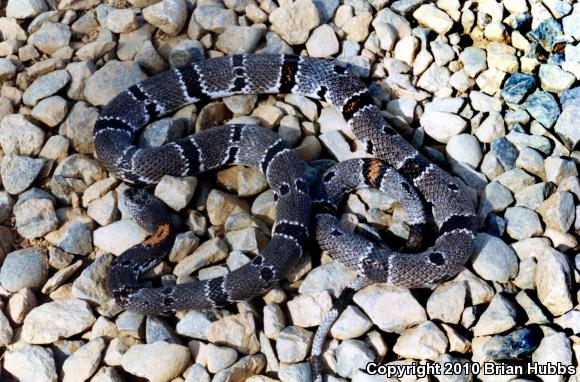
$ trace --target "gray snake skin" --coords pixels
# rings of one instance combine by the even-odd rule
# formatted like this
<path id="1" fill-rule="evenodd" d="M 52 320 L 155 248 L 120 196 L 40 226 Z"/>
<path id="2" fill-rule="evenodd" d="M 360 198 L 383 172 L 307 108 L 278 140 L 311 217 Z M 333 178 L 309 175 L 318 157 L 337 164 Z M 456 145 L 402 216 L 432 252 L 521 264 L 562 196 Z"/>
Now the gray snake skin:
<path id="1" fill-rule="evenodd" d="M 342 112 L 351 130 L 373 156 L 381 160 L 352 160 L 339 167 L 329 169 L 318 183 L 312 203 L 316 218 L 316 239 L 322 248 L 330 251 L 334 257 L 356 271 L 362 277 L 350 289 L 355 290 L 371 281 L 412 288 L 430 286 L 456 274 L 472 253 L 476 223 L 473 203 L 460 184 L 438 167 L 430 163 L 388 125 L 363 82 L 333 62 L 294 55 L 240 55 L 204 60 L 159 74 L 131 87 L 117 96 L 102 110 L 94 129 L 95 154 L 111 172 L 130 183 L 149 184 L 158 182 L 163 175 L 183 176 L 196 174 L 230 164 L 242 163 L 258 167 L 264 172 L 275 194 L 277 218 L 269 245 L 248 264 L 224 276 L 209 280 L 158 288 L 144 288 L 138 281 L 140 275 L 155 265 L 170 248 L 175 235 L 164 206 L 144 191 L 132 191 L 127 196 L 127 204 L 133 215 L 153 236 L 116 258 L 109 274 L 109 289 L 119 304 L 130 310 L 153 314 L 189 308 L 220 307 L 261 295 L 279 281 L 299 259 L 309 235 L 311 200 L 303 164 L 289 147 L 274 133 L 251 126 L 222 126 L 155 148 L 138 148 L 133 144 L 134 135 L 147 123 L 184 105 L 232 95 L 293 93 L 328 102 Z M 342 230 L 334 215 L 337 204 L 344 193 L 362 186 L 373 186 L 387 191 L 398 182 L 400 187 L 391 192 L 406 199 L 410 225 L 419 227 L 425 222 L 422 209 L 416 206 L 415 187 L 430 206 L 440 233 L 433 246 L 414 255 L 385 249 Z M 314 340 L 313 355 L 319 357 L 322 344 Z M 421 237 L 412 233 L 410 247 Z M 315 365 L 314 376 L 320 377 L 319 365 Z M 397 173 L 410 182 L 399 180 Z"/>

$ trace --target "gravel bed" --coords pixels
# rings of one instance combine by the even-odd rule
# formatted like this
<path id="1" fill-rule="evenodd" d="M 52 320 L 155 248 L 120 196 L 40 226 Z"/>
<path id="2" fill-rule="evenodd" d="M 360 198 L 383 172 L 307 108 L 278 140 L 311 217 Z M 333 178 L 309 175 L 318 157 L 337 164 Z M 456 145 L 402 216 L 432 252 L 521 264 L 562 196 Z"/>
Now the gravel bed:
<path id="1" fill-rule="evenodd" d="M 107 293 L 104 280 L 113 258 L 148 236 L 125 212 L 122 195 L 127 186 L 109 174 L 94 158 L 92 130 L 100 108 L 125 88 L 159 72 L 205 58 L 244 53 L 290 53 L 337 59 L 365 80 L 388 121 L 429 158 L 465 183 L 478 203 L 479 228 L 475 252 L 461 274 L 431 289 L 411 290 L 376 284 L 361 290 L 334 325 L 323 356 L 328 382 L 427 381 L 580 381 L 580 253 L 580 86 L 580 3 L 571 0 L 441 1 L 409 0 L 7 0 L 0 11 L 0 347 L 0 381 L 42 382 L 65 381 L 115 382 L 145 380 L 157 382 L 303 382 L 311 380 L 308 357 L 314 332 L 336 297 L 355 275 L 314 247 L 286 280 L 262 297 L 224 309 L 181 311 L 169 316 L 145 316 L 121 310 Z M 255 169 L 236 166 L 198 177 L 166 177 L 151 191 L 168 204 L 182 226 L 168 258 L 146 275 L 164 285 L 217 277 L 244 265 L 267 244 L 275 217 L 274 200 L 263 175 Z M 295 95 L 255 96 L 234 96 L 199 106 L 188 106 L 147 126 L 139 139 L 141 145 L 156 146 L 221 123 L 254 123 L 278 131 L 305 161 L 341 160 L 369 155 L 355 141 L 341 114 L 326 104 Z M 374 190 L 360 190 L 347 196 L 340 219 L 350 230 L 383 231 L 386 239 L 402 242 L 408 234 L 401 206 Z M 397 375 L 373 375 L 372 363 L 406 371 Z M 415 367 L 419 364 L 439 365 L 425 376 Z"/>

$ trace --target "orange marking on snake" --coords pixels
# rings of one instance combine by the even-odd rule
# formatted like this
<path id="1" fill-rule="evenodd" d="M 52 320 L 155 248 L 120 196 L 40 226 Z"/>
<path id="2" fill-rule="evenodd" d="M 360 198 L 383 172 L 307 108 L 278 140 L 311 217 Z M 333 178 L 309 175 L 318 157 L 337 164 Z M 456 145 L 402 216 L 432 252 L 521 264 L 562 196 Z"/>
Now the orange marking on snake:
<path id="1" fill-rule="evenodd" d="M 380 167 L 381 169 L 382 162 L 378 160 L 372 160 L 370 164 L 367 176 L 368 176 L 369 182 L 369 183 L 373 185 L 377 185 L 378 177 L 380 174 Z"/>
<path id="2" fill-rule="evenodd" d="M 169 224 L 166 223 L 159 226 L 156 231 L 150 238 L 145 241 L 144 240 L 144 244 L 152 245 L 156 245 L 163 241 L 170 234 L 171 230 L 171 228 Z"/>

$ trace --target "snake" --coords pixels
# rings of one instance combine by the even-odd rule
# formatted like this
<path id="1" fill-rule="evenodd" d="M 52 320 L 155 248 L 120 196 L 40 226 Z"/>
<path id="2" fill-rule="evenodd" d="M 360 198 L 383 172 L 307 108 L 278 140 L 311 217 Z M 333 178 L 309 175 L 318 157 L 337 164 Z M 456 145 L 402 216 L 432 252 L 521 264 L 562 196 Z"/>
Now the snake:
<path id="1" fill-rule="evenodd" d="M 276 203 L 276 219 L 268 245 L 247 264 L 220 277 L 168 286 L 148 287 L 139 282 L 140 275 L 156 265 L 170 249 L 176 234 L 168 212 L 159 200 L 142 189 L 126 192 L 126 204 L 132 217 L 151 234 L 149 238 L 115 258 L 109 271 L 107 285 L 116 302 L 127 309 L 147 314 L 158 314 L 185 309 L 216 308 L 260 296 L 285 277 L 304 255 L 305 245 L 311 241 L 311 215 L 315 215 L 316 239 L 322 249 L 330 249 L 334 257 L 355 271 L 360 277 L 340 294 L 339 300 L 351 297 L 354 291 L 372 281 L 410 288 L 429 287 L 457 274 L 473 252 L 477 224 L 474 203 L 463 184 L 429 161 L 386 121 L 364 82 L 337 61 L 285 54 L 245 54 L 204 59 L 157 74 L 119 93 L 103 108 L 95 122 L 93 136 L 96 156 L 110 172 L 127 182 L 138 185 L 156 184 L 165 175 L 180 177 L 194 175 L 230 164 L 245 164 L 259 168 L 266 176 Z M 135 145 L 135 136 L 149 122 L 189 104 L 206 103 L 211 100 L 234 95 L 291 93 L 326 102 L 341 112 L 350 130 L 373 159 L 352 159 L 327 170 L 313 188 L 309 183 L 303 163 L 285 141 L 271 131 L 248 125 L 220 126 L 156 147 L 142 148 Z M 439 233 L 432 246 L 416 253 L 390 250 L 344 230 L 336 219 L 336 208 L 343 194 L 361 186 L 371 186 L 387 191 L 398 183 L 399 187 L 393 193 L 403 197 L 411 225 L 410 246 L 419 246 L 424 220 L 422 209 L 417 207 L 415 189 L 419 192 L 423 203 L 430 208 Z M 341 309 L 334 307 L 318 331 L 324 333 Z M 315 338 L 312 353 L 318 360 L 322 346 L 320 338 Z M 313 374 L 316 380 L 321 379 L 318 361 Z"/>

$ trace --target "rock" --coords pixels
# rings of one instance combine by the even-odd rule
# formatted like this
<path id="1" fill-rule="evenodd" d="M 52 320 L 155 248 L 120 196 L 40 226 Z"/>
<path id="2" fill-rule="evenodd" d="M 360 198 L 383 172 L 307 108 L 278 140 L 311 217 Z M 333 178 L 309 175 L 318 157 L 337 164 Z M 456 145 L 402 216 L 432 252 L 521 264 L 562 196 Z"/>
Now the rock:
<path id="1" fill-rule="evenodd" d="M 505 283 L 510 279 L 516 276 L 518 268 L 517 258 L 512 250 L 500 239 L 485 233 L 481 233 L 477 235 L 475 246 L 475 254 L 472 258 L 473 268 L 481 277 L 487 280 Z"/>
<path id="2" fill-rule="evenodd" d="M 264 34 L 265 30 L 259 27 L 237 26 L 230 26 L 217 38 L 216 46 L 219 50 L 229 55 L 249 53 L 253 52 L 261 38 Z"/>
<path id="3" fill-rule="evenodd" d="M 18 194 L 29 188 L 40 173 L 44 166 L 44 160 L 9 154 L 4 157 L 0 169 L 0 174 L 2 178 L 2 183 L 4 184 L 6 191 L 12 194 Z"/>
<path id="4" fill-rule="evenodd" d="M 175 344 L 171 344 L 161 341 L 150 344 L 137 344 L 130 347 L 121 359 L 121 364 L 124 370 L 132 374 L 149 380 L 153 382 L 163 382 L 172 380 L 180 375 L 190 363 L 190 353 L 188 348 L 184 346 Z"/>
<path id="5" fill-rule="evenodd" d="M 10 194 L 5 191 L 0 191 L 0 223 L 4 223 L 7 219 L 11 217 L 13 213 L 14 201 Z"/>
<path id="6" fill-rule="evenodd" d="M 335 21 L 340 28 L 346 33 L 346 38 L 348 41 L 361 42 L 365 41 L 365 40 L 369 34 L 369 26 L 373 18 L 371 13 L 366 11 L 358 12 L 353 16 L 352 13 L 343 19 L 341 10 L 346 8 L 344 7 L 339 7 L 335 19 Z"/>
<path id="7" fill-rule="evenodd" d="M 478 345 L 474 350 L 474 358 L 495 361 L 511 360 L 520 359 L 529 355 L 537 348 L 540 343 L 541 336 L 541 331 L 537 328 L 529 328 L 524 328 L 515 330 L 505 335 L 495 335 L 492 337 L 481 337 L 482 341 L 485 338 L 488 340 L 481 344 L 483 345 L 480 350 Z"/>
<path id="8" fill-rule="evenodd" d="M 236 13 L 230 9 L 224 9 L 220 7 L 208 6 L 199 6 L 195 9 L 194 14 L 195 20 L 203 29 L 218 33 L 223 33 L 228 26 L 238 25 Z"/>
<path id="9" fill-rule="evenodd" d="M 40 14 L 49 10 L 47 6 L 43 0 L 27 0 L 21 1 L 15 0 L 11 0 L 7 3 L 5 12 L 7 17 L 11 18 L 22 19 L 32 18 Z"/>
<path id="10" fill-rule="evenodd" d="M 487 47 L 487 63 L 490 68 L 494 68 L 500 70 L 504 72 L 512 73 L 518 70 L 519 64 L 516 55 L 516 49 L 506 44 L 502 43 L 495 42 L 491 42 Z"/>
<path id="11" fill-rule="evenodd" d="M 484 311 L 479 320 L 473 329 L 474 335 L 478 337 L 483 336 L 501 333 L 513 328 L 516 324 L 517 309 L 513 303 L 512 303 L 501 294 L 496 294 L 485 311 Z"/>
<path id="12" fill-rule="evenodd" d="M 77 276 L 72 285 L 72 295 L 77 298 L 87 301 L 94 302 L 95 304 L 104 305 L 112 299 L 108 292 L 106 284 L 108 271 L 113 260 L 113 256 L 109 254 L 103 254 L 97 258 Z"/>
<path id="13" fill-rule="evenodd" d="M 94 322 L 95 318 L 88 304 L 82 300 L 76 299 L 66 299 L 45 303 L 31 310 L 24 320 L 21 336 L 27 342 L 33 344 L 47 344 L 62 338 L 67 338 L 82 332 L 91 326 Z"/>
<path id="14" fill-rule="evenodd" d="M 555 332 L 544 337 L 541 341 L 539 346 L 532 355 L 532 362 L 544 365 L 548 364 L 561 365 L 570 365 L 569 367 L 574 370 L 572 359 L 572 350 L 570 346 L 570 341 L 565 333 L 559 333 Z M 538 377 L 547 382 L 550 381 L 561 381 L 564 379 L 562 375 L 545 373 L 547 374 L 538 374 Z"/>
<path id="15" fill-rule="evenodd" d="M 580 102 L 576 101 L 570 101 L 572 102 L 565 103 L 562 112 L 558 118 L 554 128 L 554 130 L 562 140 L 562 141 L 567 148 L 571 150 L 580 142 L 580 132 L 576 124 L 579 118 L 579 111 Z"/>
<path id="16" fill-rule="evenodd" d="M 199 269 L 220 261 L 226 258 L 228 254 L 228 247 L 224 241 L 220 238 L 213 238 L 203 243 L 190 255 L 186 257 L 175 266 L 173 273 L 178 276 L 187 276 Z"/>
<path id="17" fill-rule="evenodd" d="M 405 330 L 397 340 L 392 350 L 400 357 L 407 358 L 424 359 L 435 360 L 444 353 L 448 345 L 448 340 L 444 333 L 431 321 L 427 321 L 413 328 Z"/>
<path id="18" fill-rule="evenodd" d="M 143 9 L 143 16 L 146 21 L 154 25 L 167 34 L 171 36 L 177 35 L 184 27 L 188 13 L 185 1 L 181 0 L 163 0 Z"/>
<path id="19" fill-rule="evenodd" d="M 98 370 L 92 378 L 90 382 L 123 382 L 120 375 L 114 367 L 103 366 Z"/>
<path id="20" fill-rule="evenodd" d="M 459 60 L 463 63 L 463 69 L 471 78 L 475 78 L 479 73 L 483 71 L 487 68 L 486 55 L 486 51 L 480 48 L 472 47 L 466 47 L 459 56 Z"/>
<path id="21" fill-rule="evenodd" d="M 435 320 L 436 319 L 445 322 L 456 324 L 460 322 L 462 312 L 463 312 L 467 291 L 465 285 L 460 283 L 447 283 L 437 287 L 432 293 L 427 302 L 426 308 L 430 319 Z"/>
<path id="22" fill-rule="evenodd" d="M 451 137 L 448 141 L 446 148 L 448 156 L 456 160 L 456 161 L 469 164 L 472 168 L 477 168 L 482 159 L 482 153 L 481 148 L 476 138 L 469 134 L 459 134 Z"/>
<path id="23" fill-rule="evenodd" d="M 573 306 L 570 292 L 571 272 L 567 259 L 565 255 L 551 248 L 544 250 L 538 260 L 538 264 L 536 270 L 535 281 L 538 297 L 543 306 L 549 310 L 554 316 L 559 316 L 569 311 Z"/>
<path id="24" fill-rule="evenodd" d="M 71 221 L 62 226 L 58 231 L 51 232 L 46 236 L 46 240 L 52 244 L 67 252 L 75 254 L 86 255 L 92 251 L 92 241 L 91 232 L 84 222 Z"/>
<path id="25" fill-rule="evenodd" d="M 59 96 L 52 96 L 42 100 L 36 105 L 32 111 L 31 115 L 36 119 L 51 127 L 57 126 L 65 117 L 68 111 L 68 106 L 66 100 Z"/>
<path id="26" fill-rule="evenodd" d="M 440 34 L 446 34 L 452 28 L 453 24 L 453 20 L 444 12 L 432 4 L 423 4 L 413 13 L 413 17 L 420 23 L 435 31 Z"/>
<path id="27" fill-rule="evenodd" d="M 471 102 L 471 106 L 476 110 L 482 112 L 499 112 L 502 110 L 500 98 L 489 96 L 482 92 L 476 91 L 471 91 L 469 95 Z"/>
<path id="28" fill-rule="evenodd" d="M 546 226 L 566 233 L 574 221 L 575 215 L 575 211 L 574 200 L 572 194 L 568 192 L 556 192 L 541 204 L 539 211 Z"/>
<path id="29" fill-rule="evenodd" d="M 295 363 L 302 361 L 307 357 L 313 335 L 314 334 L 302 328 L 295 326 L 288 326 L 278 334 L 276 345 L 276 349 L 280 362 Z"/>
<path id="30" fill-rule="evenodd" d="M 543 90 L 556 93 L 559 93 L 568 89 L 572 86 L 576 79 L 574 75 L 566 71 L 561 69 L 558 65 L 548 64 L 541 64 L 539 71 L 540 80 Z"/>
<path id="31" fill-rule="evenodd" d="M 5 116 L 0 123 L 0 144 L 5 154 L 15 154 L 24 156 L 37 155 L 41 150 L 45 137 L 44 131 L 31 123 L 20 114 L 11 114 Z"/>
<path id="32" fill-rule="evenodd" d="M 510 236 L 511 237 L 516 240 L 522 240 L 534 236 L 538 236 L 543 233 L 543 229 L 537 214 L 535 212 L 523 207 L 512 207 L 505 210 L 505 218 L 507 225 L 507 231 Z"/>
<path id="33" fill-rule="evenodd" d="M 188 374 L 186 373 L 187 378 L 186 378 L 185 382 L 210 382 L 210 378 L 209 374 L 203 366 L 202 367 L 199 363 L 195 363 L 189 368 L 189 372 Z"/>
<path id="34" fill-rule="evenodd" d="M 329 25 L 325 24 L 315 29 L 314 30 L 306 43 L 306 48 L 310 57 L 319 57 L 324 58 L 332 56 L 339 52 L 339 43 L 333 29 Z"/>
<path id="35" fill-rule="evenodd" d="M 458 135 L 466 129 L 467 123 L 464 119 L 459 116 L 450 113 L 433 111 L 433 112 L 424 113 L 420 119 L 421 126 L 425 127 L 425 133 L 439 142 L 444 143 L 448 143 L 451 137 Z"/>
<path id="36" fill-rule="evenodd" d="M 436 93 L 440 89 L 447 87 L 449 82 L 450 74 L 449 70 L 436 64 L 432 64 L 421 76 L 418 81 L 417 84 L 418 87 L 426 90 L 432 93 Z"/>
<path id="37" fill-rule="evenodd" d="M 356 370 L 364 369 L 367 364 L 374 361 L 375 355 L 368 344 L 359 340 L 345 340 L 337 347 L 335 351 L 337 362 L 337 371 L 340 376 L 345 377 L 351 377 Z"/>
<path id="38" fill-rule="evenodd" d="M 197 179 L 194 177 L 185 177 L 181 178 L 165 175 L 156 186 L 155 191 L 155 196 L 162 200 L 166 204 L 174 210 L 178 211 L 184 208 L 189 202 L 193 196 L 197 185 Z"/>
<path id="39" fill-rule="evenodd" d="M 369 319 L 358 307 L 349 305 L 341 314 L 334 324 L 332 326 L 331 331 L 332 337 L 343 340 L 356 338 L 361 336 L 367 332 L 373 325 Z"/>
<path id="40" fill-rule="evenodd" d="M 541 91 L 537 91 L 528 96 L 524 104 L 525 108 L 531 116 L 545 127 L 548 128 L 552 127 L 560 114 L 559 106 L 553 96 L 549 93 Z"/>
<path id="41" fill-rule="evenodd" d="M 38 102 L 40 100 L 56 93 L 67 85 L 71 78 L 69 73 L 65 69 L 51 72 L 36 79 L 26 90 L 23 95 L 23 102 L 29 106 L 35 106 Z"/>
<path id="42" fill-rule="evenodd" d="M 93 234 L 94 245 L 106 251 L 114 254 L 118 256 L 126 250 L 135 245 L 145 240 L 148 234 L 145 230 L 132 220 L 119 220 L 109 225 L 96 229 Z"/>
<path id="43" fill-rule="evenodd" d="M 502 165 L 504 169 L 509 170 L 514 169 L 516 161 L 519 155 L 519 152 L 513 144 L 507 139 L 503 137 L 497 137 L 492 140 L 491 145 L 492 151 L 496 157 Z"/>
<path id="44" fill-rule="evenodd" d="M 292 323 L 297 326 L 306 328 L 320 325 L 326 315 L 332 307 L 332 300 L 329 293 L 325 291 L 312 294 L 302 294 L 291 300 L 287 304 Z"/>
<path id="45" fill-rule="evenodd" d="M 568 178 L 570 176 L 578 176 L 578 172 L 576 166 L 572 161 L 561 158 L 551 156 L 545 159 L 546 179 L 551 182 L 558 184 L 564 179 Z"/>
<path id="46" fill-rule="evenodd" d="M 212 190 L 208 196 L 207 205 L 208 214 L 211 224 L 216 225 L 223 225 L 230 214 L 241 212 L 249 212 L 250 208 L 247 202 L 233 195 L 216 190 Z"/>
<path id="47" fill-rule="evenodd" d="M 269 20 L 272 25 L 272 30 L 280 35 L 281 38 L 291 45 L 298 45 L 306 42 L 311 31 L 319 25 L 320 21 L 320 17 L 317 8 L 311 0 L 297 0 L 296 2 L 281 6 L 275 10 L 270 15 Z"/>
<path id="48" fill-rule="evenodd" d="M 563 43 L 562 38 L 563 32 L 562 27 L 558 21 L 553 18 L 548 16 L 547 18 L 542 21 L 537 25 L 532 24 L 532 31 L 531 31 L 525 35 L 533 41 L 539 44 L 548 52 L 552 52 L 560 49 Z"/>
<path id="49" fill-rule="evenodd" d="M 535 179 L 524 171 L 516 168 L 512 170 L 507 171 L 496 177 L 495 180 L 497 181 L 507 188 L 513 193 L 517 193 L 526 187 L 535 184 Z"/>
<path id="50" fill-rule="evenodd" d="M 65 121 L 61 126 L 60 133 L 68 138 L 77 152 L 87 154 L 94 152 L 94 147 L 92 134 L 94 125 L 99 113 L 97 109 L 89 106 L 84 102 L 80 101 L 75 104 L 68 115 Z"/>
<path id="51" fill-rule="evenodd" d="M 480 142 L 487 143 L 491 143 L 495 139 L 499 137 L 503 137 L 505 134 L 505 125 L 501 114 L 497 112 L 491 111 L 485 120 L 479 126 L 475 132 L 475 135 Z"/>
<path id="52" fill-rule="evenodd" d="M 114 8 L 109 11 L 107 18 L 106 26 L 111 32 L 118 33 L 127 33 L 137 29 L 139 25 L 136 12 L 131 9 L 118 9 Z"/>
<path id="53" fill-rule="evenodd" d="M 39 50 L 44 53 L 51 55 L 58 51 L 60 49 L 68 46 L 71 36 L 70 26 L 50 21 L 42 22 L 41 28 L 31 35 L 29 41 Z"/>
<path id="54" fill-rule="evenodd" d="M 106 346 L 105 341 L 102 337 L 99 337 L 90 341 L 81 347 L 66 359 L 62 366 L 63 382 L 70 382 L 89 379 L 94 374 L 98 367 L 102 357 L 102 353 Z"/>
<path id="55" fill-rule="evenodd" d="M 18 202 L 14 209 L 14 214 L 16 222 L 16 229 L 20 235 L 28 239 L 38 238 L 58 228 L 59 224 L 54 208 L 53 200 L 48 199 L 30 199 Z"/>
<path id="56" fill-rule="evenodd" d="M 271 303 L 266 305 L 263 310 L 264 332 L 268 338 L 277 339 L 280 332 L 285 326 L 285 317 L 283 312 L 279 305 Z"/>
<path id="57" fill-rule="evenodd" d="M 13 78 L 16 74 L 16 66 L 9 59 L 5 58 L 1 58 L 0 61 L 0 80 L 5 81 Z"/>
<path id="58" fill-rule="evenodd" d="M 226 317 L 209 325 L 208 330 L 208 339 L 210 342 L 222 345 L 226 345 L 235 349 L 244 354 L 254 354 L 261 348 L 256 333 L 256 327 L 253 315 L 249 312 Z"/>
<path id="59" fill-rule="evenodd" d="M 370 319 L 382 330 L 386 332 L 400 332 L 411 326 L 419 324 L 426 321 L 427 317 L 424 309 L 406 289 L 392 287 L 388 287 L 382 284 L 373 284 L 356 293 L 353 299 L 356 304 L 360 306 Z M 380 307 L 389 306 L 394 308 L 388 312 Z"/>
<path id="60" fill-rule="evenodd" d="M 515 145 L 519 150 L 523 151 L 526 147 L 530 147 L 540 151 L 545 154 L 549 154 L 551 151 L 551 141 L 547 138 L 542 136 L 536 135 L 531 135 L 525 134 L 512 130 L 505 138 Z"/>
<path id="61" fill-rule="evenodd" d="M 225 347 L 221 347 L 208 343 L 203 349 L 198 356 L 206 360 L 207 362 L 207 368 L 210 373 L 216 373 L 223 370 L 227 368 L 236 362 L 237 358 L 237 352 L 233 349 Z"/>
<path id="62" fill-rule="evenodd" d="M 48 274 L 48 259 L 42 247 L 32 247 L 12 252 L 7 255 L 0 269 L 0 283 L 3 288 L 11 292 L 16 292 L 26 288 L 37 288 L 43 285 L 47 278 Z"/>
<path id="63" fill-rule="evenodd" d="M 145 79 L 146 75 L 142 72 L 137 64 L 133 62 L 123 62 L 112 60 L 107 62 L 104 66 L 97 71 L 87 80 L 84 91 L 84 95 L 87 100 L 95 106 L 102 106 L 108 103 L 116 95 L 127 88 Z"/>
<path id="64" fill-rule="evenodd" d="M 52 350 L 39 346 L 34 346 L 22 343 L 15 346 L 11 349 L 5 352 L 3 365 L 5 370 L 22 382 L 57 382 L 57 374 Z"/>
<path id="65" fill-rule="evenodd" d="M 509 78 L 505 82 L 501 92 L 504 99 L 508 102 L 518 104 L 523 100 L 536 85 L 536 81 L 533 75 L 516 72 L 516 73 L 511 74 Z"/>
<path id="66" fill-rule="evenodd" d="M 263 354 L 245 356 L 229 368 L 216 374 L 212 380 L 212 382 L 225 382 L 237 380 L 247 380 L 251 376 L 259 374 L 266 368 L 266 360 Z"/>

